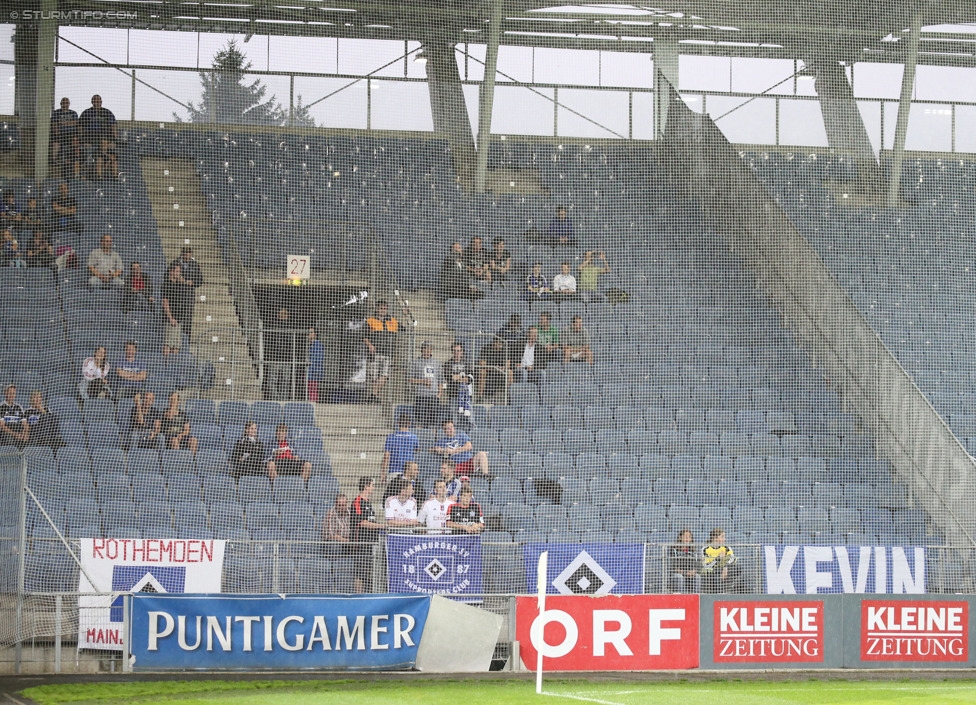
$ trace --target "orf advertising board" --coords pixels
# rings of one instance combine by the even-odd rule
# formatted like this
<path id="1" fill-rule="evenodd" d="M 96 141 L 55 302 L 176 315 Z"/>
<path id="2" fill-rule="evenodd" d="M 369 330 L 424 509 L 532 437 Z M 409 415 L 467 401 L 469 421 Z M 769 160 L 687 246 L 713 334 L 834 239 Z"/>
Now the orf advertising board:
<path id="1" fill-rule="evenodd" d="M 610 595 L 601 597 L 581 596 L 552 596 L 547 598 L 545 612 L 540 616 L 536 597 L 517 597 L 516 632 L 524 667 L 535 671 L 538 648 L 543 650 L 543 670 L 566 671 L 592 670 L 621 671 L 691 669 L 699 665 L 699 599 L 697 595 Z"/>
<path id="2" fill-rule="evenodd" d="M 866 599 L 861 602 L 860 657 L 862 661 L 879 662 L 966 662 L 969 658 L 969 639 L 968 602 L 961 600 L 888 600 Z"/>
<path id="3" fill-rule="evenodd" d="M 822 600 L 796 601 L 736 601 L 716 600 L 713 606 L 714 663 L 768 663 L 772 664 L 819 663 L 824 662 L 824 604 Z"/>

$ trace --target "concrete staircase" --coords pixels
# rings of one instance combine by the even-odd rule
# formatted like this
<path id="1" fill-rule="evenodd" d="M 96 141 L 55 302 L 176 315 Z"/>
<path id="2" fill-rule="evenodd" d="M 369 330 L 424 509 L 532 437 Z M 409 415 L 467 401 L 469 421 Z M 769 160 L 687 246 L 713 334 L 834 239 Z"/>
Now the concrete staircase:
<path id="1" fill-rule="evenodd" d="M 212 398 L 261 399 L 262 392 L 228 285 L 228 277 L 192 160 L 143 158 L 141 165 L 167 263 L 178 257 L 183 246 L 190 245 L 202 269 L 205 283 L 197 289 L 198 300 L 195 309 L 191 349 L 201 361 L 211 362 L 215 366 L 217 382 L 213 390 L 202 395 Z"/>

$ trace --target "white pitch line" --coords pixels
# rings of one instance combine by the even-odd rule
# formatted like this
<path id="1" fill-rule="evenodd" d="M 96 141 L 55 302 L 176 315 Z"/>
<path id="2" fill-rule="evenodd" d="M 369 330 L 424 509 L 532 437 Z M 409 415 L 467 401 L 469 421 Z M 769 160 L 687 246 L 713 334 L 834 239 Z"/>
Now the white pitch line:
<path id="1" fill-rule="evenodd" d="M 601 705 L 623 705 L 625 704 L 611 701 L 570 694 L 558 693 L 543 691 L 541 694 L 545 696 L 565 698 L 575 700 L 594 703 Z"/>

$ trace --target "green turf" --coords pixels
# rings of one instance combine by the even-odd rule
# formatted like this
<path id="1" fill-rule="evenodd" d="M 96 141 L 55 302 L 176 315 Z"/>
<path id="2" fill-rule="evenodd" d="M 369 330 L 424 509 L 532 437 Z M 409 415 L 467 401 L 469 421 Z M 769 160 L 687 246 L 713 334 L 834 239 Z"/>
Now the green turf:
<path id="1" fill-rule="evenodd" d="M 732 678 L 722 682 L 673 682 L 663 683 L 614 681 L 605 682 L 547 679 L 541 700 L 534 694 L 534 683 L 526 680 L 458 681 L 175 681 L 124 683 L 101 683 L 45 686 L 28 689 L 22 694 L 44 705 L 124 705 L 148 703 L 263 705 L 314 705 L 353 702 L 357 705 L 454 705 L 462 701 L 475 701 L 488 705 L 541 701 L 573 703 L 592 702 L 608 705 L 641 705 L 645 703 L 680 703 L 734 705 L 838 704 L 851 705 L 917 705 L 976 703 L 976 682 L 911 680 L 881 682 L 875 681 L 743 681 Z"/>

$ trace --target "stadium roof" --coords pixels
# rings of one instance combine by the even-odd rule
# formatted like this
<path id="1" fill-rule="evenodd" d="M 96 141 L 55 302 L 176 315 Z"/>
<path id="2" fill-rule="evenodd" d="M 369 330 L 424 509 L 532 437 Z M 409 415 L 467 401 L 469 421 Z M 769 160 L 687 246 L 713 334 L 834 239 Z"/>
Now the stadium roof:
<path id="1" fill-rule="evenodd" d="M 976 0 L 764 0 L 658 0 L 652 5 L 618 2 L 554 4 L 532 0 L 505 0 L 500 44 L 652 53 L 654 41 L 663 38 L 678 40 L 681 54 L 800 59 L 816 57 L 845 61 L 903 62 L 905 54 L 905 31 L 915 13 L 921 12 L 923 31 L 918 63 L 976 67 L 976 25 L 964 26 L 976 20 Z M 57 0 L 61 24 L 179 31 L 356 38 L 451 43 L 486 43 L 490 6 L 486 0 L 177 0 Z"/>

